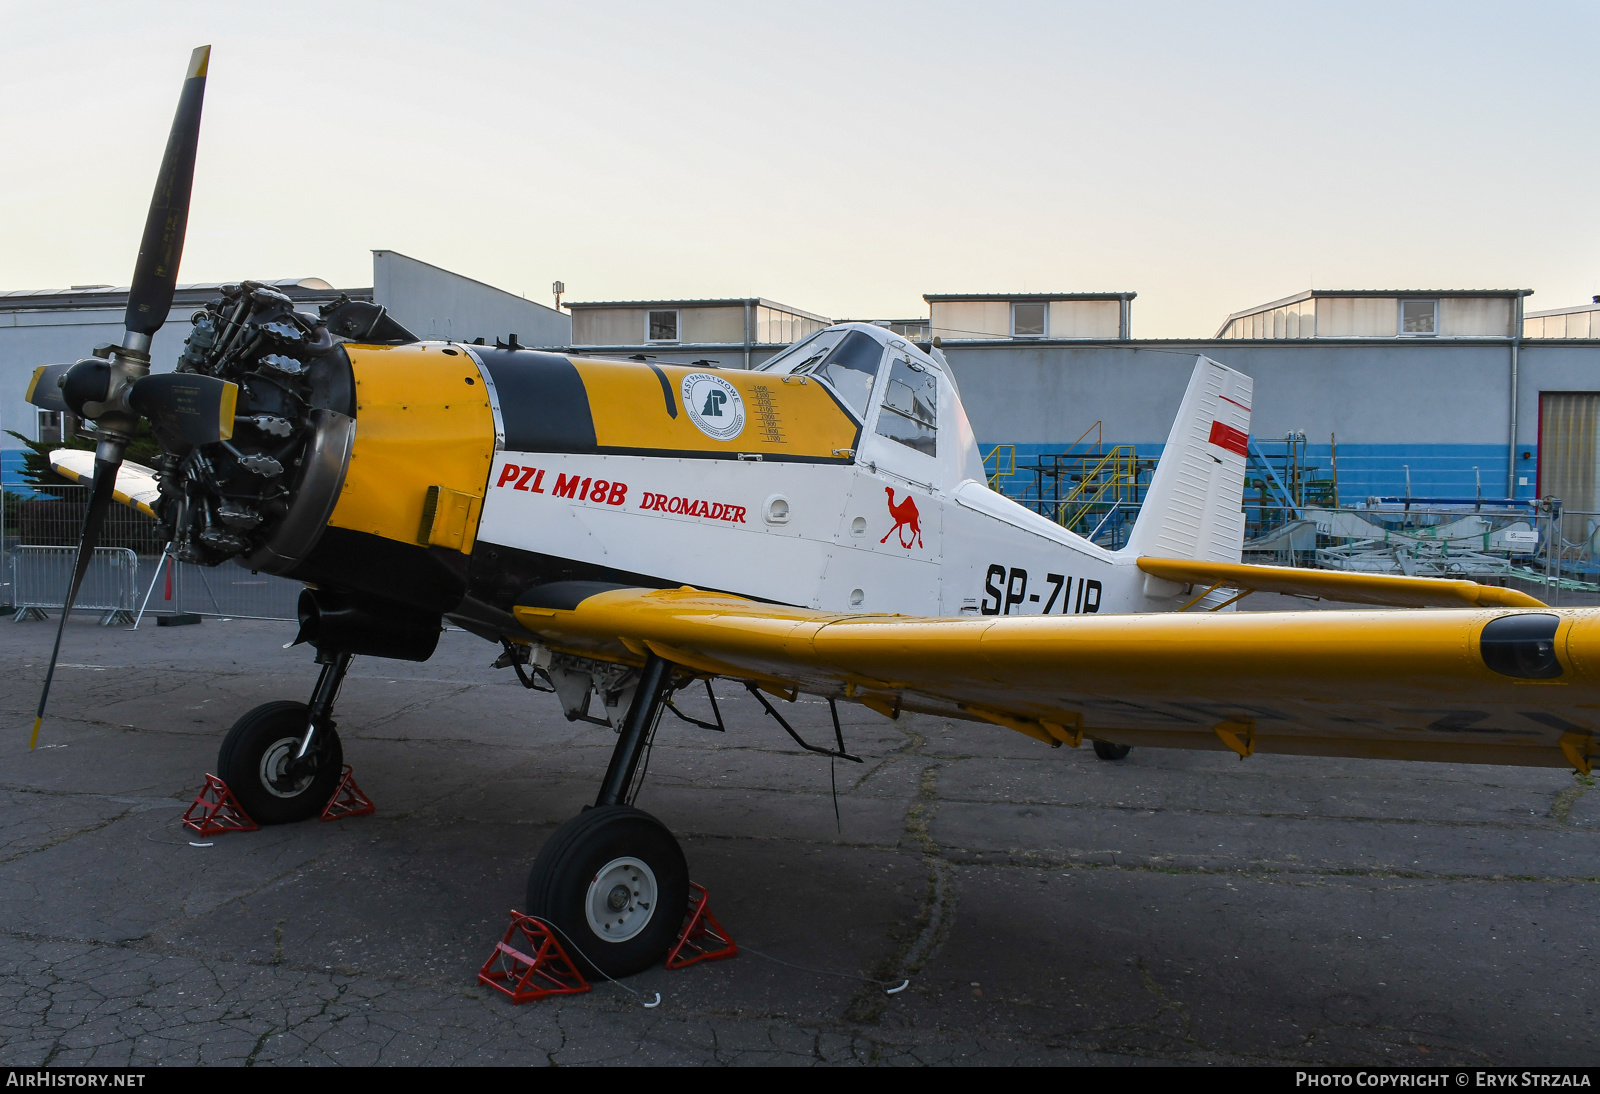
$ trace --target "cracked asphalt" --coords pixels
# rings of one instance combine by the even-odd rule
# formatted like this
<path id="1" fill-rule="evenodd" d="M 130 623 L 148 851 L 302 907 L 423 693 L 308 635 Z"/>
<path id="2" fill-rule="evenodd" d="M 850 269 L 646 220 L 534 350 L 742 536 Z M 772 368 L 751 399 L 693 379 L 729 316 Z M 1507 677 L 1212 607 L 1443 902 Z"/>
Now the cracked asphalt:
<path id="1" fill-rule="evenodd" d="M 0 623 L 5 740 L 0 753 L 0 1064 L 511 1064 L 1324 1063 L 1594 1064 L 1600 795 L 1567 771 L 1138 750 L 1116 764 L 988 726 L 841 707 L 848 743 L 867 762 L 835 765 L 840 822 L 836 826 L 828 760 L 800 752 L 739 687 L 719 685 L 726 736 L 665 719 L 638 803 L 676 831 L 718 917 L 745 949 L 738 958 L 518 1007 L 475 982 L 545 836 L 593 797 L 613 741 L 608 729 L 566 722 L 553 700 L 488 667 L 498 649 L 454 630 L 422 666 L 357 658 L 337 711 L 347 759 L 378 813 L 192 841 L 178 823 L 233 720 L 258 702 L 308 696 L 315 671 L 288 624 L 215 620 L 185 628 L 101 629 L 88 618 L 71 624 L 39 750 L 25 747 L 52 626 Z M 832 736 L 826 705 L 802 701 L 785 712 L 816 741 Z M 890 997 L 877 985 L 910 977 L 910 988 Z"/>

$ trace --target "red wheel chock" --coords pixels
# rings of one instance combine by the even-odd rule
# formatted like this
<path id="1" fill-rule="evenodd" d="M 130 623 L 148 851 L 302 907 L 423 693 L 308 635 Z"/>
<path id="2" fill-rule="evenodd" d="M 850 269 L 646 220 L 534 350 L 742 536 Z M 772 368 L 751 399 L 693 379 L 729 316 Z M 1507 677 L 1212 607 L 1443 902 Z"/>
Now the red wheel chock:
<path id="1" fill-rule="evenodd" d="M 224 781 L 208 772 L 203 788 L 183 815 L 182 824 L 202 836 L 210 836 L 231 831 L 254 831 L 259 827 L 244 811 Z"/>
<path id="2" fill-rule="evenodd" d="M 564 951 L 549 928 L 540 921 L 512 909 L 510 926 L 478 974 L 479 982 L 509 996 L 515 1005 L 553 995 L 576 994 L 589 991 L 591 987 Z M 534 956 L 512 945 L 514 938 Z"/>
<path id="3" fill-rule="evenodd" d="M 345 765 L 338 786 L 321 814 L 321 821 L 332 821 L 348 817 L 366 815 L 375 812 L 375 804 L 361 790 L 353 779 L 353 768 L 349 765 Z"/>
<path id="4" fill-rule="evenodd" d="M 690 918 L 679 939 L 667 956 L 665 968 L 671 970 L 684 968 L 701 961 L 719 960 L 736 956 L 739 948 L 708 908 L 709 896 L 707 889 L 692 882 L 688 909 Z"/>

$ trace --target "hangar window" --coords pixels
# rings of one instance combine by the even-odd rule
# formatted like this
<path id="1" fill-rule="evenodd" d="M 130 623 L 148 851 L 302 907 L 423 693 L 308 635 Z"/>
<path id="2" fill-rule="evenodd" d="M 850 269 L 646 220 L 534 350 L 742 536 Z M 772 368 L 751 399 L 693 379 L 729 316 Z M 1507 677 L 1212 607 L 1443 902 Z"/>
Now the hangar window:
<path id="1" fill-rule="evenodd" d="M 647 342 L 674 342 L 679 340 L 679 312 L 675 310 L 653 310 L 648 313 L 648 321 Z"/>
<path id="2" fill-rule="evenodd" d="M 60 443 L 64 440 L 63 431 L 63 414 L 58 411 L 41 410 L 37 410 L 38 440 L 42 442 L 53 443 Z"/>
<path id="3" fill-rule="evenodd" d="M 908 359 L 894 360 L 876 429 L 878 435 L 897 441 L 929 456 L 936 456 L 937 416 L 937 382 L 933 374 L 922 365 Z"/>
<path id="4" fill-rule="evenodd" d="M 1401 300 L 1400 332 L 1401 336 L 1429 336 L 1437 334 L 1437 319 L 1438 301 L 1429 299 Z"/>
<path id="5" fill-rule="evenodd" d="M 1047 333 L 1047 304 L 1041 303 L 1014 303 L 1012 307 L 1012 337 L 1022 338 L 1031 337 L 1045 337 Z"/>

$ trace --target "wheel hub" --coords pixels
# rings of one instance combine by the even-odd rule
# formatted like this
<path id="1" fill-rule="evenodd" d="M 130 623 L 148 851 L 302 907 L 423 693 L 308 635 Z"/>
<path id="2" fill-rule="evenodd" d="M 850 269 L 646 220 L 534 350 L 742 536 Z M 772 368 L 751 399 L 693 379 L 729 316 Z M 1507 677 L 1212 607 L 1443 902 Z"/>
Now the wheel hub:
<path id="1" fill-rule="evenodd" d="M 621 943 L 636 936 L 652 921 L 657 901 L 657 884 L 654 872 L 641 860 L 631 857 L 622 857 L 613 860 L 597 871 L 589 886 L 584 904 L 588 924 L 597 937 L 608 942 Z"/>
<path id="2" fill-rule="evenodd" d="M 263 754 L 259 770 L 261 784 L 266 791 L 279 798 L 294 798 L 304 792 L 314 779 L 316 768 L 314 762 L 295 766 L 293 762 L 301 741 L 296 737 L 285 737 L 273 743 Z"/>

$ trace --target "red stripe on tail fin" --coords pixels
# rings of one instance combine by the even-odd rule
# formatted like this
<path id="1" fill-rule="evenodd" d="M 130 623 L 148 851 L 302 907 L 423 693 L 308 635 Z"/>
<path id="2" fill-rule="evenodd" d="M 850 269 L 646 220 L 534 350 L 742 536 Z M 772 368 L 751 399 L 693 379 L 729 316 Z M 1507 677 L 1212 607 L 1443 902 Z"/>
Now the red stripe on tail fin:
<path id="1" fill-rule="evenodd" d="M 1209 437 L 1209 442 L 1241 456 L 1247 456 L 1248 434 L 1218 421 L 1213 421 Z"/>

